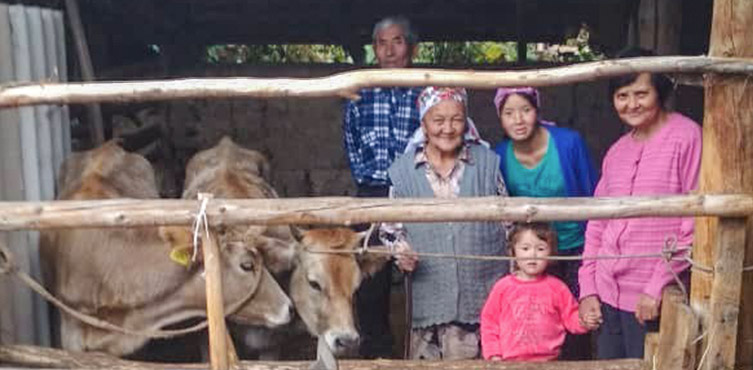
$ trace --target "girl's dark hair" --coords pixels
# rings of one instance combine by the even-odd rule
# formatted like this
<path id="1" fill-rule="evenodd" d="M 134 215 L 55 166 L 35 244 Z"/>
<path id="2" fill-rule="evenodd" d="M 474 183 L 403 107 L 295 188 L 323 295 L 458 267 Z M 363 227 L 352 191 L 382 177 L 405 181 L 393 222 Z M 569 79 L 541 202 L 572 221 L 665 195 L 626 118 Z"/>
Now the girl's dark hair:
<path id="1" fill-rule="evenodd" d="M 510 255 L 514 257 L 514 246 L 518 241 L 524 231 L 532 231 L 536 237 L 546 242 L 550 247 L 550 255 L 556 255 L 557 247 L 557 233 L 549 223 L 537 222 L 526 223 L 521 222 L 519 223 L 514 223 L 512 229 L 508 234 L 508 247 L 510 250 Z"/>
<path id="2" fill-rule="evenodd" d="M 658 99 L 661 106 L 664 107 L 667 100 L 673 89 L 673 83 L 668 77 L 663 74 L 655 73 L 650 73 L 651 81 L 658 94 Z M 634 73 L 613 78 L 609 80 L 609 98 L 612 99 L 617 90 L 633 83 L 637 80 L 639 73 Z M 650 50 L 634 47 L 627 47 L 616 54 L 615 59 L 653 56 L 657 55 Z"/>

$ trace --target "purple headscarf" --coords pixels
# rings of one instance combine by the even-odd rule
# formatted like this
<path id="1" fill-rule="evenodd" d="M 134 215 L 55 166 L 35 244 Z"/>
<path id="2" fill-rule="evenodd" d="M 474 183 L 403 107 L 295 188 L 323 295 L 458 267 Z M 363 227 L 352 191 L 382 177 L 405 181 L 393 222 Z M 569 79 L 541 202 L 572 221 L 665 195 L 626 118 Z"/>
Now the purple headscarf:
<path id="1" fill-rule="evenodd" d="M 502 87 L 497 89 L 494 99 L 494 103 L 497 115 L 500 116 L 500 110 L 509 96 L 515 94 L 524 95 L 530 98 L 535 104 L 536 111 L 539 111 L 540 107 L 540 95 L 538 90 L 533 87 Z M 554 126 L 556 124 L 551 121 L 546 121 L 539 118 L 540 123 Z"/>
<path id="2" fill-rule="evenodd" d="M 515 94 L 524 95 L 532 99 L 535 103 L 535 108 L 538 110 L 540 107 L 540 101 L 539 94 L 538 90 L 532 87 L 514 87 L 510 88 L 502 87 L 497 89 L 494 99 L 494 103 L 496 108 L 497 115 L 500 115 L 500 110 L 509 96 Z"/>

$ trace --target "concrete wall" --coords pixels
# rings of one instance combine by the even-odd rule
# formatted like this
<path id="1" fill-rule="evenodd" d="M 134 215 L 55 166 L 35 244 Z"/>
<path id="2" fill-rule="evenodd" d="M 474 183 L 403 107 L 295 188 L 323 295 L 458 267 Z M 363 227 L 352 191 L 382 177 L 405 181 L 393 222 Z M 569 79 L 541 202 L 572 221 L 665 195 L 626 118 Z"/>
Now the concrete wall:
<path id="1" fill-rule="evenodd" d="M 195 100 L 160 103 L 151 106 L 151 119 L 164 121 L 166 134 L 170 139 L 173 155 L 170 163 L 157 164 L 177 174 L 177 180 L 166 181 L 164 194 L 177 196 L 182 180 L 182 171 L 186 162 L 196 151 L 212 146 L 224 135 L 228 135 L 247 147 L 261 151 L 270 157 L 274 172 L 274 186 L 283 197 L 352 195 L 354 188 L 342 142 L 342 111 L 345 100 L 338 98 L 276 99 Z M 574 128 L 584 135 L 598 167 L 609 145 L 617 139 L 624 129 L 614 112 L 607 94 L 606 81 L 543 88 L 541 117 L 556 121 L 562 126 Z M 179 73 L 184 76 L 208 76 L 311 77 L 323 76 L 350 69 L 352 66 L 324 65 L 286 65 L 276 66 L 216 67 Z M 502 135 L 492 102 L 494 92 L 489 90 L 471 90 L 470 95 L 470 114 L 477 124 L 483 137 L 492 143 L 498 142 Z M 695 88 L 682 88 L 680 96 L 686 106 L 699 108 L 689 113 L 698 119 L 702 113 L 702 90 Z"/>

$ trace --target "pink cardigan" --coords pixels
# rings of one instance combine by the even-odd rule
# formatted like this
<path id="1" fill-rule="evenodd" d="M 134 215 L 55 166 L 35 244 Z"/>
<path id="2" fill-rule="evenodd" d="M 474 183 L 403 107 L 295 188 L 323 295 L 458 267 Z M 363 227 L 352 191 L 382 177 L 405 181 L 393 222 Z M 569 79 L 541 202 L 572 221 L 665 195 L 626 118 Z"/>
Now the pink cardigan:
<path id="1" fill-rule="evenodd" d="M 630 133 L 623 136 L 610 148 L 603 162 L 602 176 L 595 191 L 595 196 L 641 196 L 679 194 L 687 194 L 697 187 L 702 147 L 701 130 L 698 124 L 678 113 L 670 113 L 666 125 L 646 141 L 635 141 Z M 621 310 L 634 312 L 640 294 L 644 293 L 660 301 L 663 287 L 674 280 L 665 260 L 645 259 L 584 260 L 579 272 L 581 298 L 594 295 L 604 302 Z M 585 238 L 584 256 L 658 253 L 662 251 L 666 237 L 677 236 L 677 246 L 689 246 L 693 240 L 694 221 L 693 217 L 679 218 L 666 218 L 649 217 L 639 218 L 598 220 L 588 221 Z M 687 268 L 689 264 L 673 260 L 668 266 L 677 273 Z"/>

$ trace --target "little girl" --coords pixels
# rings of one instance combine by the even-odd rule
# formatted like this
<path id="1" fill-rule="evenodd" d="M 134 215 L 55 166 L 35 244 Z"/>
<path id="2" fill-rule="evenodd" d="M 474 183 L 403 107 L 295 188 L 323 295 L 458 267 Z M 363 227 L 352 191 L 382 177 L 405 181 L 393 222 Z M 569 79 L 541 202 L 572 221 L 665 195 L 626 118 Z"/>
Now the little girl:
<path id="1" fill-rule="evenodd" d="M 488 360 L 533 361 L 547 361 L 557 359 L 567 331 L 576 334 L 583 334 L 599 325 L 594 318 L 588 318 L 589 323 L 580 323 L 578 313 L 578 305 L 568 287 L 560 280 L 546 272 L 549 261 L 544 259 L 523 259 L 515 262 L 513 272 L 497 281 L 490 293 L 481 313 L 480 326 L 483 357 Z M 508 237 L 511 255 L 520 258 L 548 257 L 557 249 L 557 235 L 547 223 L 521 223 L 515 225 Z"/>

